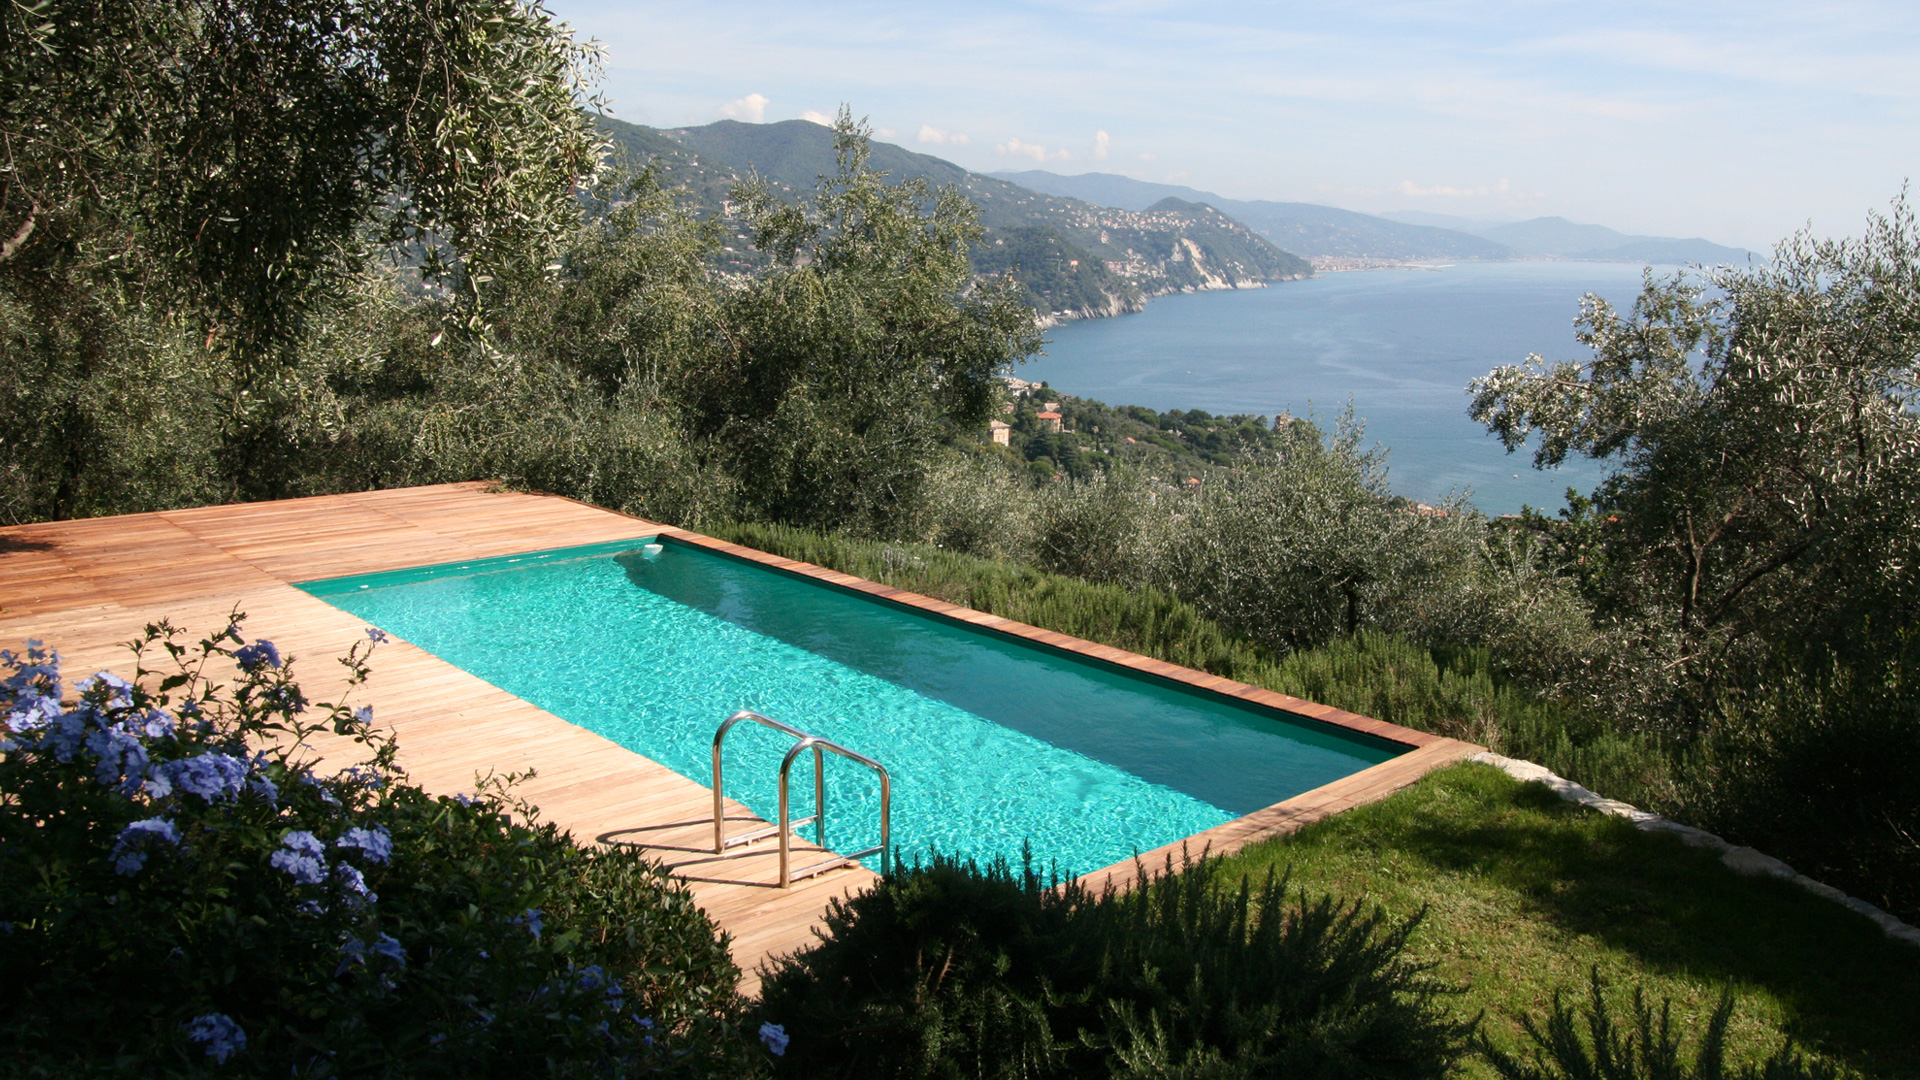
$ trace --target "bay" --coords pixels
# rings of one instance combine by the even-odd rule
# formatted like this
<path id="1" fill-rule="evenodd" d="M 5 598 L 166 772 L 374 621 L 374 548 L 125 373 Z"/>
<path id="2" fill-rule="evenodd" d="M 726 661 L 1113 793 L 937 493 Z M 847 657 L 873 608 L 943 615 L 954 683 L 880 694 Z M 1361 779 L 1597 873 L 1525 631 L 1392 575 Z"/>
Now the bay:
<path id="1" fill-rule="evenodd" d="M 1600 464 L 1579 458 L 1554 471 L 1533 470 L 1530 450 L 1508 455 L 1496 439 L 1467 417 L 1469 380 L 1537 352 L 1550 360 L 1583 359 L 1591 354 L 1574 338 L 1573 323 L 1587 292 L 1626 308 L 1640 291 L 1643 267 L 1631 264 L 1523 261 L 1339 273 L 1262 288 L 1159 297 L 1138 314 L 1064 324 L 1049 331 L 1045 350 L 1016 373 L 1071 395 L 1159 410 L 1200 408 L 1216 414 L 1315 415 L 1327 428 L 1349 401 L 1366 425 L 1366 441 L 1388 449 L 1389 483 L 1398 494 L 1432 504 L 1459 492 L 1487 514 L 1516 513 L 1524 503 L 1551 512 L 1562 507 L 1567 486 L 1588 493 L 1605 473 Z"/>

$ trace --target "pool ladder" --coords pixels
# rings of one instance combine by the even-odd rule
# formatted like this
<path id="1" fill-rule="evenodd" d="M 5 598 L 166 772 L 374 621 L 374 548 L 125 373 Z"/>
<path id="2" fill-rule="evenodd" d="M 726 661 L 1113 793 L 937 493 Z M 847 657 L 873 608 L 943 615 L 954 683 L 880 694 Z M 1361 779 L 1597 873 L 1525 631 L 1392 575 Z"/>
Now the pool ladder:
<path id="1" fill-rule="evenodd" d="M 890 809 L 890 775 L 879 762 L 820 737 L 810 734 L 750 710 L 741 710 L 728 717 L 717 729 L 712 746 L 715 854 L 724 855 L 729 848 L 740 847 L 773 835 L 779 838 L 779 888 L 790 888 L 792 883 L 877 853 L 881 856 L 883 874 L 889 869 Z M 794 737 L 796 741 L 783 757 L 779 772 L 778 797 L 778 823 L 731 837 L 723 836 L 724 812 L 722 765 L 722 744 L 730 729 L 746 719 Z M 790 847 L 793 832 L 810 823 L 815 825 L 817 845 L 826 850 L 824 755 L 828 751 L 875 771 L 880 782 L 880 833 L 877 847 L 834 857 L 792 872 Z M 815 772 L 815 813 L 798 820 L 790 819 L 790 771 L 795 761 L 807 750 L 812 750 Z"/>

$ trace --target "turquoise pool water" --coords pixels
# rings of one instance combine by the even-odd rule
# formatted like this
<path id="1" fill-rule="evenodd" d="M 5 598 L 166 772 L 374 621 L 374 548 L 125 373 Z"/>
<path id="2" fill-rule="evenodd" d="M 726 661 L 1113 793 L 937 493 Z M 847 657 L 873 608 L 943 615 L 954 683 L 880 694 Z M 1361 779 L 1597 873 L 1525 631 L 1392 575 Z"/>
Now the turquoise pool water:
<path id="1" fill-rule="evenodd" d="M 1017 860 L 1027 843 L 1041 866 L 1087 873 L 1386 760 L 1406 748 L 1176 686 L 979 631 L 687 545 L 625 542 L 301 584 L 301 588 L 503 689 L 705 784 L 711 783 L 710 746 L 715 729 L 731 712 L 745 707 L 839 743 L 884 763 L 893 778 L 893 844 L 905 856 L 932 851 Z M 725 761 L 727 793 L 770 820 L 777 814 L 777 767 L 791 739 L 745 723 L 729 733 Z M 877 844 L 877 780 L 854 763 L 828 757 L 828 844 L 843 851 Z M 812 813 L 811 765 L 804 758 L 793 768 L 793 815 Z"/>

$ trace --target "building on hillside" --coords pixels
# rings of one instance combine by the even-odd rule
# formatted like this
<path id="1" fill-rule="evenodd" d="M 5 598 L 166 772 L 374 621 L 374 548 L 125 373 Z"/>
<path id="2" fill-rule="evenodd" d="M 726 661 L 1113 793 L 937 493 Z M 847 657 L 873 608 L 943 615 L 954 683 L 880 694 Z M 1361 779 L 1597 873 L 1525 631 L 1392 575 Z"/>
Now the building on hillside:
<path id="1" fill-rule="evenodd" d="M 1010 445 L 1010 439 L 1011 425 L 995 418 L 989 422 L 990 435 L 993 442 L 1000 445 Z"/>
<path id="2" fill-rule="evenodd" d="M 1058 433 L 1063 430 L 1063 417 L 1061 413 L 1051 410 L 1046 410 L 1038 413 L 1036 418 L 1042 426 L 1053 432 Z"/>

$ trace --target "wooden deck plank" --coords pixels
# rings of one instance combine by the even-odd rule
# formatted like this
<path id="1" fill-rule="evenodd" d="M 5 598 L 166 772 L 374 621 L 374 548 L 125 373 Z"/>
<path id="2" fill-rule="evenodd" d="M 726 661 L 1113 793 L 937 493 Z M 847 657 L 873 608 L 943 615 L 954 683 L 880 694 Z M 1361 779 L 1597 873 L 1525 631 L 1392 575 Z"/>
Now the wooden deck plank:
<path id="1" fill-rule="evenodd" d="M 217 627 L 235 610 L 248 612 L 247 635 L 272 639 L 298 663 L 304 687 L 315 700 L 331 700 L 345 689 L 329 661 L 364 639 L 361 621 L 291 585 L 295 582 L 661 535 L 1008 638 L 1060 648 L 1108 665 L 1278 708 L 1417 748 L 1378 766 L 1190 838 L 1189 847 L 1227 852 L 1396 790 L 1432 768 L 1479 749 L 833 571 L 561 498 L 499 491 L 488 483 L 464 483 L 0 528 L 0 647 L 34 636 L 61 650 L 71 673 L 130 667 L 122 644 L 149 622 L 166 617 L 197 636 Z M 396 639 L 376 654 L 374 679 L 354 693 L 400 741 L 402 763 L 417 784 L 442 794 L 471 790 L 478 775 L 534 770 L 517 790 L 551 819 L 583 841 L 636 846 L 671 867 L 731 938 L 751 993 L 762 961 L 809 945 L 829 900 L 869 886 L 875 875 L 859 867 L 832 871 L 783 891 L 772 887 L 776 849 L 763 841 L 736 858 L 716 860 L 711 851 L 711 790 Z M 312 747 L 331 766 L 357 759 L 344 739 Z M 728 799 L 729 829 L 743 832 L 758 821 L 745 807 Z M 1130 862 L 1095 875 L 1125 888 L 1134 878 Z M 825 857 L 815 845 L 795 844 L 799 866 Z M 1150 867 L 1178 844 L 1143 856 Z"/>

